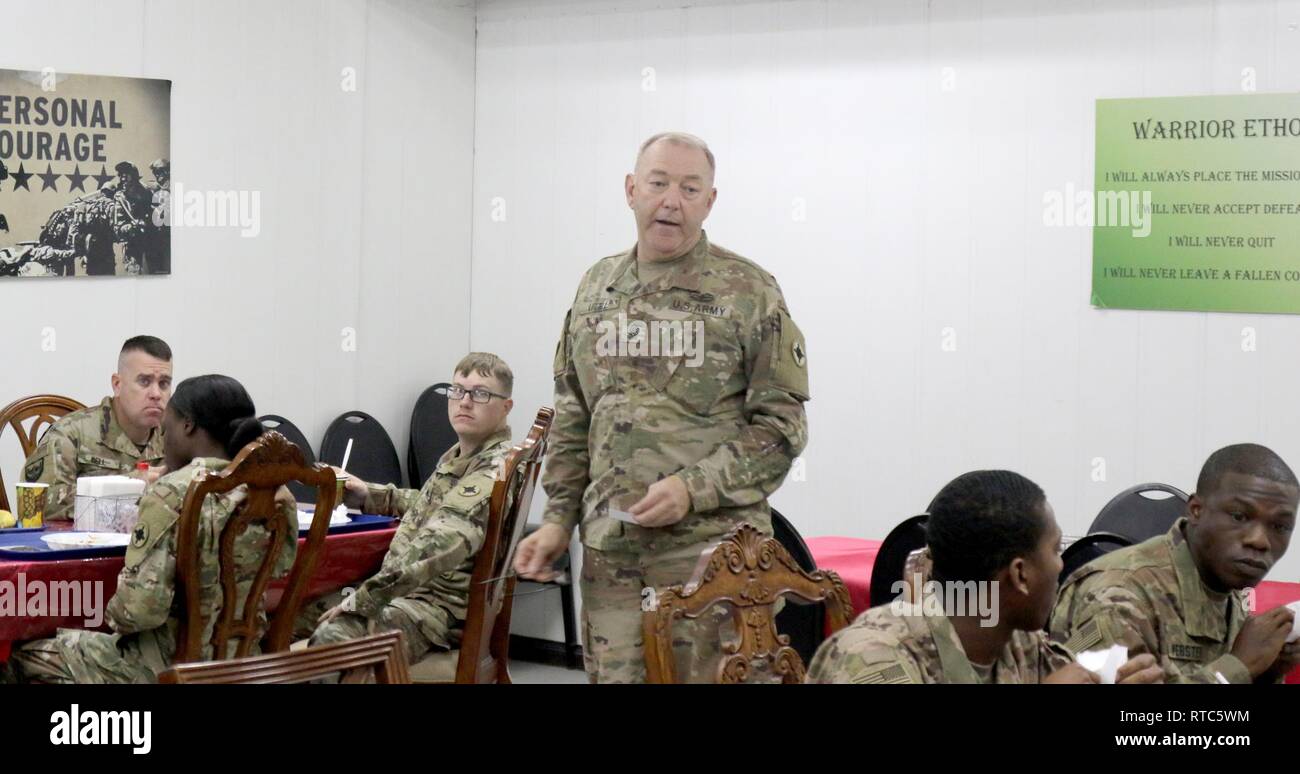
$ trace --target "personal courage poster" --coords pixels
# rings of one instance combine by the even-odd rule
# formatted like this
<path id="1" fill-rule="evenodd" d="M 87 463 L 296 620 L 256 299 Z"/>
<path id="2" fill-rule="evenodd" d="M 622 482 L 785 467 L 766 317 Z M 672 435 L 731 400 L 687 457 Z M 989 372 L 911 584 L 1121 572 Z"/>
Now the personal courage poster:
<path id="1" fill-rule="evenodd" d="M 164 213 L 170 194 L 170 81 L 163 80 L 0 69 L 0 277 L 122 276 L 170 273 L 170 233 Z"/>

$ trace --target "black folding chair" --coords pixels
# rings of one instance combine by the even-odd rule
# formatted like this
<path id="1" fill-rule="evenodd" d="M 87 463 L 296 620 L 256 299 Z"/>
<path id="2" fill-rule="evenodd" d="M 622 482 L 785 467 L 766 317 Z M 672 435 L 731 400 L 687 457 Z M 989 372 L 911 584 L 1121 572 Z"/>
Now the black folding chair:
<path id="1" fill-rule="evenodd" d="M 306 465 L 310 467 L 315 464 L 316 458 L 310 443 L 300 429 L 289 420 L 279 415 L 267 414 L 258 418 L 262 425 L 268 431 L 274 430 L 284 435 L 286 439 L 296 446 L 302 451 Z M 301 503 L 316 503 L 317 493 L 316 489 L 301 482 L 291 481 L 287 485 L 296 500 Z"/>
<path id="2" fill-rule="evenodd" d="M 522 580 L 523 583 L 529 583 L 545 587 L 553 587 L 559 590 L 565 643 L 564 656 L 564 666 L 571 669 L 581 668 L 583 664 L 577 619 L 574 586 L 578 581 L 571 571 L 570 553 L 566 552 L 552 564 L 552 568 L 555 572 L 563 574 L 561 579 L 546 581 Z M 528 523 L 524 530 L 524 537 L 531 535 L 542 526 L 536 523 Z"/>
<path id="3" fill-rule="evenodd" d="M 1129 538 L 1118 534 L 1103 532 L 1095 532 L 1073 542 L 1062 552 L 1063 568 L 1059 576 L 1059 583 L 1063 584 L 1072 573 L 1089 562 L 1107 553 L 1134 544 Z"/>
<path id="4" fill-rule="evenodd" d="M 350 438 L 354 442 L 346 471 L 350 474 L 369 483 L 402 485 L 402 478 L 398 454 L 388 433 L 374 417 L 359 411 L 349 411 L 336 418 L 328 427 L 321 443 L 319 460 L 340 467 Z"/>
<path id="5" fill-rule="evenodd" d="M 410 487 L 420 490 L 433 473 L 441 456 L 456 444 L 458 439 L 449 419 L 446 389 L 452 385 L 445 383 L 440 383 L 427 388 L 418 398 L 412 412 L 407 459 Z"/>
<path id="6" fill-rule="evenodd" d="M 894 584 L 903 580 L 907 558 L 910 553 L 926 546 L 925 526 L 929 514 L 922 514 L 908 518 L 891 530 L 882 543 L 877 553 L 870 580 L 870 607 L 891 603 L 896 595 Z"/>
<path id="7" fill-rule="evenodd" d="M 1104 506 L 1088 530 L 1089 533 L 1108 532 L 1128 538 L 1135 544 L 1166 533 L 1185 512 L 1188 495 L 1175 487 L 1158 483 L 1147 483 L 1130 488 L 1120 493 Z"/>
<path id="8" fill-rule="evenodd" d="M 791 645 L 798 653 L 804 664 L 808 664 L 824 639 L 825 631 L 825 605 L 821 603 L 813 604 L 802 604 L 796 596 L 785 597 L 785 603 L 782 609 L 776 616 L 777 629 L 782 634 L 789 636 Z M 800 568 L 806 572 L 815 572 L 817 568 L 813 555 L 793 525 L 777 510 L 771 509 L 773 536 L 790 554 Z"/>

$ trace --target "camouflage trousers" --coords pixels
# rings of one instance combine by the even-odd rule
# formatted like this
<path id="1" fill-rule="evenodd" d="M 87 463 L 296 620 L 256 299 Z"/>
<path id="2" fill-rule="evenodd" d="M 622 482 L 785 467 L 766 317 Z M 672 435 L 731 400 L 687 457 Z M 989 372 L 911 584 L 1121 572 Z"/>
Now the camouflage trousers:
<path id="1" fill-rule="evenodd" d="M 136 684 L 157 682 L 155 666 L 146 663 L 130 648 L 120 648 L 120 635 L 80 630 L 61 630 L 57 637 L 29 642 L 14 647 L 6 670 L 0 673 L 0 682 L 71 684 Z"/>
<path id="2" fill-rule="evenodd" d="M 378 618 L 373 620 L 354 613 L 342 613 L 325 624 L 316 627 L 310 638 L 310 645 L 324 645 L 355 639 L 379 632 L 390 631 L 402 632 L 409 664 L 413 664 L 430 651 L 448 649 L 458 638 L 457 623 L 448 611 L 439 606 L 419 600 L 400 598 L 382 609 Z M 341 595 L 330 595 L 309 608 L 324 611 L 341 601 Z"/>
<path id="3" fill-rule="evenodd" d="M 642 619 L 642 604 L 649 596 L 644 590 L 684 584 L 690 579 L 703 553 L 717 544 L 713 542 L 673 549 L 649 555 L 584 548 L 581 583 L 583 614 L 582 630 L 585 666 L 592 683 L 642 683 L 646 681 Z M 691 621 L 678 621 L 674 628 L 673 644 L 677 679 L 681 682 L 714 682 L 721 659 L 721 643 L 724 636 L 730 639 L 736 633 L 727 611 L 719 605 L 710 616 Z"/>

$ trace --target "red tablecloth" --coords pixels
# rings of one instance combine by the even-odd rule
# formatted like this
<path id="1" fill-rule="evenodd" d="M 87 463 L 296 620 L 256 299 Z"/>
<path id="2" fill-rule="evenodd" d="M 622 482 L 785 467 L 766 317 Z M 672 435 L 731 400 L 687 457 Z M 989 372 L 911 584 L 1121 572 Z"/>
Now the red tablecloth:
<path id="1" fill-rule="evenodd" d="M 377 571 L 396 531 L 396 526 L 385 529 L 327 536 L 315 571 L 304 598 L 311 599 L 359 582 Z M 105 606 L 115 592 L 118 574 L 124 565 L 124 556 L 94 559 L 55 561 L 0 561 L 0 584 L 9 583 L 16 594 L 21 594 L 21 586 L 35 588 L 32 584 L 59 581 L 95 581 L 104 583 L 102 601 Z M 84 618 L 77 616 L 7 616 L 0 616 L 0 661 L 7 660 L 12 642 L 52 636 L 58 628 L 85 628 Z M 284 584 L 276 583 L 268 593 L 268 603 L 272 609 L 278 602 Z"/>
<path id="2" fill-rule="evenodd" d="M 807 544 L 819 569 L 832 569 L 841 577 L 849 591 L 855 615 L 869 607 L 871 572 L 881 541 L 841 537 L 806 538 Z M 1257 614 L 1300 599 L 1300 583 L 1265 581 L 1255 590 L 1254 611 Z M 1300 666 L 1289 674 L 1286 680 L 1287 684 L 1300 684 Z"/>
<path id="3" fill-rule="evenodd" d="M 836 537 L 814 537 L 805 540 L 818 568 L 833 570 L 842 578 L 849 592 L 855 615 L 869 608 L 871 574 L 877 552 L 883 541 Z"/>

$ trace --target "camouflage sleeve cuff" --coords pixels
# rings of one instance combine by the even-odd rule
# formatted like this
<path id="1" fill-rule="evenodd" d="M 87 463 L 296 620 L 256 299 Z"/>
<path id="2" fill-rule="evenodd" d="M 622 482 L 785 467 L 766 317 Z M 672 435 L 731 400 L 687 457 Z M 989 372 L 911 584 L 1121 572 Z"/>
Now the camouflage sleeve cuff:
<path id="1" fill-rule="evenodd" d="M 1230 654 L 1225 654 L 1209 664 L 1207 668 L 1213 674 L 1217 672 L 1232 684 L 1250 684 L 1252 680 L 1249 670 L 1240 659 Z"/>
<path id="2" fill-rule="evenodd" d="M 556 502 L 552 500 L 548 504 L 542 520 L 546 524 L 554 524 L 559 526 L 571 533 L 581 520 L 580 513 L 577 509 L 562 509 L 550 507 Z"/>
<path id="3" fill-rule="evenodd" d="M 392 513 L 394 504 L 393 494 L 396 488 L 390 484 L 383 485 L 375 484 L 368 484 L 368 492 L 362 508 L 363 513 L 379 515 L 402 515 Z"/>
<path id="4" fill-rule="evenodd" d="M 345 601 L 344 610 L 348 612 L 353 612 L 366 618 L 377 619 L 384 605 L 371 594 L 364 585 Z"/>
<path id="5" fill-rule="evenodd" d="M 717 489 L 702 470 L 697 467 L 682 470 L 677 474 L 685 483 L 691 500 L 692 512 L 697 513 L 706 513 L 716 510 L 720 504 Z"/>

